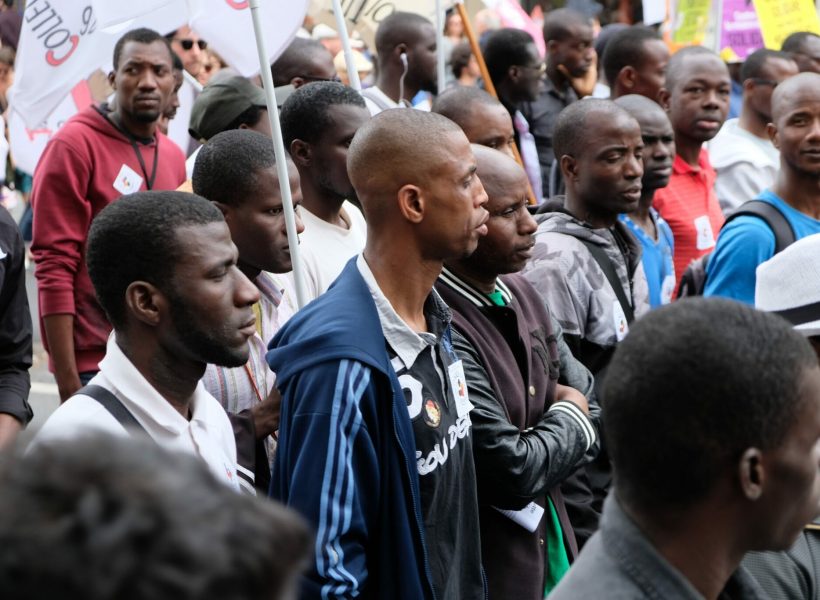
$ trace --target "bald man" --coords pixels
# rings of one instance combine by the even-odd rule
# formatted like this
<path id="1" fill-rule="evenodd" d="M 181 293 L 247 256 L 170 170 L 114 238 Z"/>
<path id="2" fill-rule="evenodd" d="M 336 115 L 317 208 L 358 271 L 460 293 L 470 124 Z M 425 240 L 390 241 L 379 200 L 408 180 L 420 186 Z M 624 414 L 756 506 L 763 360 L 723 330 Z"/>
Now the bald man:
<path id="1" fill-rule="evenodd" d="M 618 97 L 614 102 L 625 109 L 639 124 L 644 147 L 643 156 L 644 173 L 642 177 L 641 198 L 636 210 L 619 215 L 619 219 L 626 224 L 642 245 L 642 262 L 648 285 L 650 303 L 653 308 L 670 303 L 676 281 L 673 261 L 674 251 L 674 239 L 670 227 L 652 206 L 655 193 L 669 184 L 675 152 L 675 141 L 673 128 L 666 114 L 657 103 L 642 95 L 632 94 Z"/>
<path id="2" fill-rule="evenodd" d="M 774 145 L 780 152 L 780 169 L 772 187 L 760 193 L 757 199 L 769 204 L 784 217 L 793 234 L 792 240 L 820 233 L 820 74 L 805 72 L 792 77 L 779 84 L 772 95 L 772 122 L 768 126 L 768 133 Z M 753 305 L 756 281 L 756 267 L 776 254 L 777 240 L 773 229 L 760 217 L 743 214 L 731 220 L 721 231 L 714 251 L 710 257 L 706 268 L 707 278 L 704 295 L 729 297 Z"/>
<path id="3" fill-rule="evenodd" d="M 482 554 L 491 597 L 539 600 L 560 580 L 577 553 L 577 545 L 559 486 L 568 475 L 597 454 L 597 406 L 592 405 L 592 420 L 586 395 L 592 395 L 593 381 L 591 373 L 572 356 L 557 323 L 538 294 L 524 278 L 517 274 L 531 255 L 536 222 L 527 210 L 529 189 L 525 171 L 514 160 L 497 151 L 474 144 L 479 176 L 488 194 L 488 232 L 470 257 L 448 261 L 435 287 L 453 311 L 453 326 L 469 343 L 454 339 L 455 349 L 464 360 L 467 384 L 475 408 L 471 414 L 479 495 Z M 539 518 L 525 529 L 519 519 L 530 510 Z M 497 508 L 512 510 L 503 514 Z"/>
<path id="4" fill-rule="evenodd" d="M 389 110 L 360 126 L 348 150 L 348 172 L 367 219 L 367 241 L 363 254 L 351 260 L 327 292 L 292 318 L 272 341 L 267 358 L 282 393 L 282 419 L 270 495 L 301 512 L 316 528 L 315 560 L 303 580 L 302 598 L 484 598 L 470 412 L 472 408 L 462 363 L 454 352 L 449 309 L 432 289 L 445 260 L 469 256 L 487 230 L 486 194 L 476 173 L 476 163 L 469 142 L 457 125 L 439 115 L 412 110 Z"/>
<path id="5" fill-rule="evenodd" d="M 415 13 L 395 11 L 379 23 L 375 39 L 377 64 L 375 85 L 362 92 L 371 114 L 375 115 L 384 110 L 401 106 L 409 107 L 412 100 L 420 91 L 437 92 L 437 65 L 436 50 L 437 46 L 435 28 L 429 20 Z"/>
<path id="6" fill-rule="evenodd" d="M 502 103 L 485 91 L 475 87 L 458 86 L 449 89 L 437 97 L 432 106 L 432 112 L 444 115 L 461 127 L 470 142 L 498 150 L 512 158 L 515 141 L 515 134 L 512 120 L 509 113 Z"/>

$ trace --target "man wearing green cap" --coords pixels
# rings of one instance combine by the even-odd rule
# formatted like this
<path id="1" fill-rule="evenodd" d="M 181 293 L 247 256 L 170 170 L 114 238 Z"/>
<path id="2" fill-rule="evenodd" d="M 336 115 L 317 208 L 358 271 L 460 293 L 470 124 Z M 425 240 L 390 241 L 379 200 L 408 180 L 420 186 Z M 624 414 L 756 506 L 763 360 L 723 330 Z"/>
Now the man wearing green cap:
<path id="1" fill-rule="evenodd" d="M 192 108 L 189 124 L 189 132 L 192 138 L 203 143 L 219 133 L 234 129 L 250 129 L 271 136 L 265 94 L 262 88 L 243 77 L 220 71 L 204 88 L 197 98 Z M 186 160 L 186 172 L 189 179 L 191 178 L 198 149 Z"/>

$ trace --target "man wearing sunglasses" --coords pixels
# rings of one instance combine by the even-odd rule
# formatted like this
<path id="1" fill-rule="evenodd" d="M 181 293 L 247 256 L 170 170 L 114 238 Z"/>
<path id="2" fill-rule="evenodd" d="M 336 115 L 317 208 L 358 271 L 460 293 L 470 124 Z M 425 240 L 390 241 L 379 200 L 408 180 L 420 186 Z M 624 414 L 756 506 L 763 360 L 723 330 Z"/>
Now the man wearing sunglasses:
<path id="1" fill-rule="evenodd" d="M 166 34 L 166 38 L 170 41 L 172 50 L 180 57 L 183 63 L 185 70 L 193 76 L 197 77 L 204 65 L 206 57 L 203 52 L 207 47 L 207 42 L 199 38 L 197 34 L 186 25 L 170 33 Z"/>
<path id="2" fill-rule="evenodd" d="M 798 66 L 788 53 L 762 49 L 748 56 L 741 69 L 741 80 L 743 87 L 743 98 L 740 116 L 725 123 L 709 146 L 711 162 L 717 172 L 716 191 L 721 208 L 726 215 L 738 208 L 741 204 L 756 197 L 762 191 L 772 185 L 779 169 L 779 152 L 772 143 L 767 132 L 767 124 L 772 121 L 771 100 L 773 91 L 779 83 L 798 73 Z"/>

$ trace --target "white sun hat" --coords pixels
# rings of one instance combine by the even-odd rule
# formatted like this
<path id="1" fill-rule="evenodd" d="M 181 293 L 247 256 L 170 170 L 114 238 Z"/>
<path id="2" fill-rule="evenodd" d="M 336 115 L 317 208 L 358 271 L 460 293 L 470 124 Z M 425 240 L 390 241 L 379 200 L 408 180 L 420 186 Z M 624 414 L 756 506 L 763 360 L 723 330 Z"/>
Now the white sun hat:
<path id="1" fill-rule="evenodd" d="M 758 309 L 779 314 L 791 322 L 797 330 L 806 337 L 820 335 L 820 233 L 800 239 L 756 268 L 756 280 L 755 305 Z"/>

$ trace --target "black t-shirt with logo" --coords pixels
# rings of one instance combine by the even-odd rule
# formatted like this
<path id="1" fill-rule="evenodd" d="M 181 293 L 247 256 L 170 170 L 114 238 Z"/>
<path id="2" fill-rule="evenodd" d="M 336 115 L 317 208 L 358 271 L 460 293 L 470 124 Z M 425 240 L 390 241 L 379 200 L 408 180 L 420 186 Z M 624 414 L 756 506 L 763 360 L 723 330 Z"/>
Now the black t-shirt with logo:
<path id="1" fill-rule="evenodd" d="M 466 398 L 466 385 L 459 379 L 460 363 L 452 348 L 451 333 L 446 309 L 431 297 L 425 305 L 429 333 L 419 334 L 427 344 L 408 369 L 388 343 L 388 352 L 404 392 L 415 435 L 417 470 L 419 476 L 422 514 L 425 526 L 425 538 L 435 591 L 439 599 L 471 599 L 484 597 L 483 577 L 481 569 L 475 470 L 473 460 L 470 414 L 466 410 L 459 416 L 457 393 Z"/>

